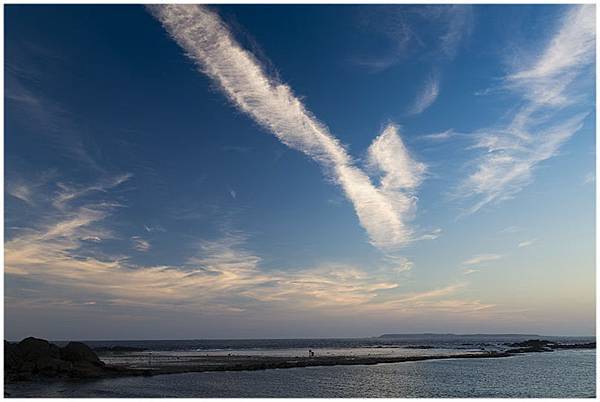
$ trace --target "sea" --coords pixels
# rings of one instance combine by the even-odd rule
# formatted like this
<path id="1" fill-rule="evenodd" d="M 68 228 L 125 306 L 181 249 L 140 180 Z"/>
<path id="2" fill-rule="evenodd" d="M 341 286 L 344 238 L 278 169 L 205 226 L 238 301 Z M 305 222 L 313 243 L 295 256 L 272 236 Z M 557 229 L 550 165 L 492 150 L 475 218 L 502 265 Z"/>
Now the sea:
<path id="1" fill-rule="evenodd" d="M 255 398 L 259 397 L 362 398 L 433 398 L 438 397 L 455 398 L 504 398 L 592 398 L 596 396 L 595 371 L 595 350 L 575 349 L 549 352 L 520 354 L 504 358 L 444 359 L 370 365 L 356 365 L 239 371 L 172 374 L 147 377 L 126 377 L 96 380 L 62 381 L 5 384 L 5 397 L 74 397 L 117 398 L 132 397 Z M 533 335 L 488 335 L 412 334 L 367 338 L 329 339 L 200 340 L 92 341 L 83 341 L 93 348 L 120 346 L 142 348 L 146 350 L 129 353 L 102 353 L 101 358 L 108 363 L 130 358 L 131 363 L 148 359 L 179 358 L 197 355 L 290 356 L 305 356 L 309 349 L 317 355 L 399 355 L 404 356 L 463 353 L 477 351 L 505 350 L 506 344 L 532 339 L 545 339 L 562 343 L 580 343 L 595 342 L 595 337 L 556 337 Z"/>

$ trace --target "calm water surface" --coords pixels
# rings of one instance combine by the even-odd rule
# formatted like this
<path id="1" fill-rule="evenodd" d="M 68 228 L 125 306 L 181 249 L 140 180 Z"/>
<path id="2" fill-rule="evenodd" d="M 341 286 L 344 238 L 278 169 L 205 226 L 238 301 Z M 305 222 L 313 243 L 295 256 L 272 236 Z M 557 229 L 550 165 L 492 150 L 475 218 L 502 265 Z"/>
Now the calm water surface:
<path id="1" fill-rule="evenodd" d="M 595 350 L 566 350 L 547 353 L 535 353 L 497 359 L 463 359 L 384 364 L 369 366 L 340 366 L 237 372 L 194 373 L 145 377 L 109 379 L 96 381 L 9 386 L 6 390 L 13 396 L 80 397 L 595 397 Z"/>

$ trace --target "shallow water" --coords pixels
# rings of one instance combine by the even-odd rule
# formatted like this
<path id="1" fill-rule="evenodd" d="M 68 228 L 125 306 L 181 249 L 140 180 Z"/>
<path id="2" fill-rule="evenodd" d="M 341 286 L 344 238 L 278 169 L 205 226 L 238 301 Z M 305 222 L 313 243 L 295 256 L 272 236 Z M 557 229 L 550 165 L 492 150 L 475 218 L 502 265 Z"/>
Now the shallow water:
<path id="1" fill-rule="evenodd" d="M 198 364 L 197 358 L 230 356 L 257 357 L 287 357 L 291 358 L 308 357 L 308 349 L 291 349 L 229 349 L 225 351 L 221 350 L 183 351 L 179 350 L 171 351 L 149 351 L 114 353 L 101 353 L 99 357 L 107 364 L 131 367 L 148 368 L 159 366 Z M 422 349 L 414 349 L 397 347 L 393 348 L 383 347 L 374 348 L 368 347 L 359 347 L 355 348 L 319 348 L 311 349 L 316 357 L 331 356 L 369 356 L 402 357 L 417 356 L 454 355 L 480 352 L 480 349 L 446 349 L 442 348 Z M 208 364 L 207 360 L 202 360 L 202 364 Z"/>
<path id="2" fill-rule="evenodd" d="M 214 372 L 108 379 L 96 381 L 9 385 L 6 390 L 14 397 L 40 396 L 49 397 L 332 397 L 595 397 L 595 350 L 563 350 L 554 352 L 525 354 L 507 358 L 489 359 L 455 359 L 358 366 L 339 366 L 236 372 Z"/>

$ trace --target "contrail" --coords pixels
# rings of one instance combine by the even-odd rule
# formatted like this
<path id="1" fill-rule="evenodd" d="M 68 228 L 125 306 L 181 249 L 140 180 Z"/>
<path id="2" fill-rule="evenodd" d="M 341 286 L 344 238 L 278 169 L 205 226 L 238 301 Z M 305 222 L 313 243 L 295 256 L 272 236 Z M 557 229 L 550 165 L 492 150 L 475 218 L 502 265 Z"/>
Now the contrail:
<path id="1" fill-rule="evenodd" d="M 217 14 L 203 6 L 169 4 L 148 6 L 152 13 L 162 24 L 171 36 L 185 51 L 188 57 L 197 63 L 201 71 L 207 75 L 216 83 L 231 102 L 289 147 L 305 153 L 319 163 L 332 178 L 339 184 L 354 207 L 361 224 L 369 234 L 372 244 L 377 247 L 387 249 L 399 246 L 410 240 L 412 232 L 405 222 L 411 216 L 417 200 L 412 191 L 416 186 L 389 189 L 377 188 L 363 171 L 353 165 L 353 161 L 339 141 L 310 113 L 287 85 L 267 75 L 258 60 L 236 42 L 229 30 Z M 400 172 L 383 171 L 384 176 L 416 175 L 405 180 L 396 180 L 396 182 L 420 182 L 424 166 L 412 160 L 396 131 L 395 127 L 388 127 L 382 135 L 395 148 L 387 151 L 399 152 L 398 156 L 409 165 L 419 167 Z M 397 137 L 392 142 L 388 137 Z"/>

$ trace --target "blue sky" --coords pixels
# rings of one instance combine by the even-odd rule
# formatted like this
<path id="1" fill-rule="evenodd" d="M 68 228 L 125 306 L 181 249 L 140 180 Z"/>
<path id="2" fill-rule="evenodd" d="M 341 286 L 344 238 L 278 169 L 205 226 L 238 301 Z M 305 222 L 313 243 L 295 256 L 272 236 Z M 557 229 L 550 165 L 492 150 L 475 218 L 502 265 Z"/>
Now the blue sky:
<path id="1" fill-rule="evenodd" d="M 49 6 L 6 6 L 5 11 L 5 328 L 9 340 L 31 335 L 53 338 L 108 339 L 369 336 L 385 332 L 508 332 L 585 335 L 594 334 L 595 310 L 595 11 L 594 6 L 308 6 Z"/>

